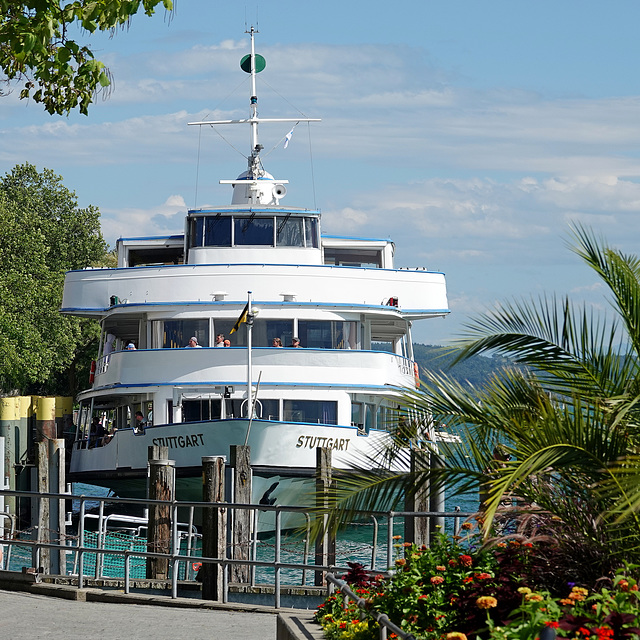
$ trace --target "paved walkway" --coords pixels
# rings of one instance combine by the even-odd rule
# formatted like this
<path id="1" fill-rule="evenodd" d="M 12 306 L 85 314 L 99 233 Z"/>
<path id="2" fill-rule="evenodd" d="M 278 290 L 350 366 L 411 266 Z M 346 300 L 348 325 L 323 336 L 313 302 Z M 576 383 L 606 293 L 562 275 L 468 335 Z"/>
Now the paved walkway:
<path id="1" fill-rule="evenodd" d="M 22 592 L 0 590 L 0 637 L 4 640 L 32 640 L 42 638 L 68 640 L 134 640 L 140 638 L 151 638 L 155 640 L 214 640 L 219 637 L 228 640 L 270 640 L 276 638 L 276 616 L 270 613 L 244 612 L 154 606 L 140 604 L 126 604 L 106 602 L 80 602 Z"/>

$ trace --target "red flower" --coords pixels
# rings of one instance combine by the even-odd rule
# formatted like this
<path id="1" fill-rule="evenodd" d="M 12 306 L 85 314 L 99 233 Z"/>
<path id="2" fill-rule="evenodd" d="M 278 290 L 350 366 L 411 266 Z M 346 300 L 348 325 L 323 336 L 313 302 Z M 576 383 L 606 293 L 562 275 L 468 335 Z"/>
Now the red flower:
<path id="1" fill-rule="evenodd" d="M 459 557 L 459 561 L 462 566 L 470 567 L 472 564 L 473 560 L 471 556 L 467 555 L 460 555 Z"/>
<path id="2" fill-rule="evenodd" d="M 473 577 L 469 576 L 463 579 L 463 584 L 465 584 L 473 582 Z"/>
<path id="3" fill-rule="evenodd" d="M 545 626 L 553 628 L 558 628 L 559 626 L 559 622 L 557 621 L 547 621 L 546 623 L 545 621 Z"/>

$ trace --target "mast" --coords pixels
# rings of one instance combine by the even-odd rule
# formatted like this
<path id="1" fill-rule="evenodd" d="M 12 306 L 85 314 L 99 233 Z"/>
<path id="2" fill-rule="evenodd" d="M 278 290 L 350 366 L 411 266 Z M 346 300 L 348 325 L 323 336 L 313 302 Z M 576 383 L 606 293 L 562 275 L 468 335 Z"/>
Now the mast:
<path id="1" fill-rule="evenodd" d="M 241 68 L 250 75 L 250 116 L 245 119 L 189 122 L 190 126 L 237 124 L 249 124 L 251 129 L 250 142 L 251 147 L 247 160 L 248 164 L 247 171 L 234 180 L 219 180 L 220 184 L 231 184 L 234 190 L 232 204 L 247 204 L 278 205 L 280 199 L 286 195 L 286 190 L 284 186 L 289 180 L 277 180 L 263 169 L 259 153 L 265 148 L 259 143 L 259 123 L 281 123 L 320 122 L 318 118 L 260 118 L 258 114 L 258 101 L 256 83 L 256 77 L 266 66 L 266 61 L 261 55 L 255 53 L 255 39 L 256 29 L 252 26 L 246 33 L 250 33 L 251 53 L 243 57 L 240 64 Z"/>

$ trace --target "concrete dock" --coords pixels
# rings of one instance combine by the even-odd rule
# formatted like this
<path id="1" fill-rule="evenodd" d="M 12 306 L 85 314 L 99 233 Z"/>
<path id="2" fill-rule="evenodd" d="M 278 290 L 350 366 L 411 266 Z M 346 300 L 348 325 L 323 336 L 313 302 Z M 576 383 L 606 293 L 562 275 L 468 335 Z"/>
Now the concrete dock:
<path id="1" fill-rule="evenodd" d="M 276 637 L 276 616 L 274 610 L 255 608 L 249 611 L 228 607 L 224 609 L 203 608 L 183 606 L 175 602 L 168 606 L 154 606 L 153 597 L 145 604 L 142 596 L 136 597 L 136 605 L 117 601 L 117 594 L 112 594 L 110 601 L 80 601 L 36 593 L 0 590 L 0 638 L 8 640 L 60 639 L 67 640 L 129 640 L 148 637 L 157 640 L 178 640 L 184 638 L 191 640 L 211 640 L 217 638 L 228 640 L 267 640 Z"/>

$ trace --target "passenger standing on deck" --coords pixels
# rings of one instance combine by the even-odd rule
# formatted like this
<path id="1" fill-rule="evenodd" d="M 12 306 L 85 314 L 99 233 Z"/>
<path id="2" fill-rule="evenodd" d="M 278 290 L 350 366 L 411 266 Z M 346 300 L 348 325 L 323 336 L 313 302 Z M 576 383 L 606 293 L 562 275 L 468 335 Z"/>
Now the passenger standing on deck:
<path id="1" fill-rule="evenodd" d="M 283 347 L 282 341 L 280 338 L 276 337 L 277 338 L 273 338 L 272 343 L 272 347 L 276 347 L 281 348 Z"/>
<path id="2" fill-rule="evenodd" d="M 141 411 L 137 411 L 135 414 L 135 418 L 134 431 L 138 433 L 143 431 L 147 424 Z"/>
<path id="3" fill-rule="evenodd" d="M 301 348 L 301 346 L 299 338 L 295 337 L 293 337 L 291 347 L 296 348 Z"/>
<path id="4" fill-rule="evenodd" d="M 189 341 L 189 343 L 186 348 L 203 348 L 198 343 L 198 341 L 196 337 L 191 337 Z"/>
<path id="5" fill-rule="evenodd" d="M 224 334 L 218 334 L 216 337 L 214 347 L 218 348 L 222 348 L 225 347 L 225 338 Z"/>

